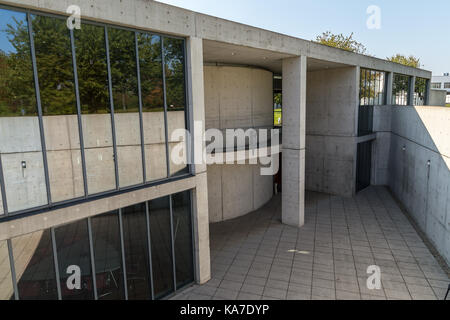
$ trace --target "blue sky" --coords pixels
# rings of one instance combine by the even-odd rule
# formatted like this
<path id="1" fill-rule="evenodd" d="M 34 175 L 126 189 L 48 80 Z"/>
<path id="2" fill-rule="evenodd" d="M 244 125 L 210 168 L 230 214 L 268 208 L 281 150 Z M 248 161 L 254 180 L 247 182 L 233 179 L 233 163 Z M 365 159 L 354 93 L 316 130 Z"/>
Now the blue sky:
<path id="1" fill-rule="evenodd" d="M 397 53 L 408 55 L 413 54 L 421 59 L 422 68 L 432 71 L 434 75 L 440 75 L 444 72 L 450 72 L 450 0 L 315 0 L 279 0 L 275 1 L 249 0 L 159 0 L 166 3 L 219 17 L 310 40 L 325 31 L 347 34 L 354 32 L 354 38 L 367 47 L 367 53 L 383 59 Z M 365 11 L 371 5 L 378 5 L 381 10 L 381 30 L 369 30 L 365 24 L 369 16 Z"/>

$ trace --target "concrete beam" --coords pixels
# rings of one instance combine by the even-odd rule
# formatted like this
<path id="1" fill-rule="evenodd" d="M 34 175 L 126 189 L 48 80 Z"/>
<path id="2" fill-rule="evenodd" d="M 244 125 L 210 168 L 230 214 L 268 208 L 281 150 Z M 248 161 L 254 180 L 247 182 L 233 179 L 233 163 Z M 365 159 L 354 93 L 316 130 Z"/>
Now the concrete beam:
<path id="1" fill-rule="evenodd" d="M 304 225 L 304 203 L 305 181 L 305 149 L 306 87 L 307 59 L 305 55 L 300 57 L 284 59 L 283 62 L 283 123 L 282 184 L 282 223 L 290 225 L 300 227 Z"/>

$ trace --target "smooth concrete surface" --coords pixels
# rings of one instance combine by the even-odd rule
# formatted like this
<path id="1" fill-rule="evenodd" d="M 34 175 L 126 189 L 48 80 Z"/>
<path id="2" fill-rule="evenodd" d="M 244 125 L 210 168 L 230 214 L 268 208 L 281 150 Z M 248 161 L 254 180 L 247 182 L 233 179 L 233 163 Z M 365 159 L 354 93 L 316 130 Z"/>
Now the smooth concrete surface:
<path id="1" fill-rule="evenodd" d="M 304 55 L 300 57 L 283 59 L 283 103 L 282 170 L 282 222 L 288 225 L 299 227 L 303 226 L 304 222 L 304 214 L 305 206 L 304 202 L 305 182 L 305 136 L 306 114 L 306 101 L 307 59 Z"/>
<path id="2" fill-rule="evenodd" d="M 215 164 L 213 165 L 208 165 L 208 192 L 209 214 L 209 221 L 212 223 L 229 220 L 241 216 L 258 209 L 270 200 L 273 194 L 273 176 L 262 176 L 260 170 L 262 165 L 249 165 L 229 164 L 221 165 Z"/>
<path id="3" fill-rule="evenodd" d="M 306 214 L 304 227 L 297 228 L 281 224 L 281 195 L 277 195 L 264 207 L 244 217 L 211 225 L 211 246 L 212 280 L 201 286 L 193 286 L 175 295 L 172 299 L 181 300 L 242 300 L 280 299 L 298 300 L 443 300 L 447 290 L 449 278 L 385 187 L 371 187 L 352 197 L 341 197 L 312 192 L 306 192 Z M 381 268 L 381 288 L 373 290 L 367 288 L 367 268 L 375 264 Z"/>
<path id="4" fill-rule="evenodd" d="M 256 128 L 273 126 L 273 74 L 265 70 L 244 67 L 222 66 L 214 66 L 204 65 L 205 116 L 206 122 L 206 129 L 213 128 L 217 129 L 238 128 Z"/>
<path id="5" fill-rule="evenodd" d="M 375 180 L 381 183 L 387 183 L 443 257 L 450 263 L 450 125 L 450 109 L 443 107 L 375 107 L 374 122 L 377 135 L 383 137 L 385 143 L 390 142 L 390 147 L 382 146 L 382 141 L 374 146 L 377 156 L 374 161 L 385 167 L 388 158 L 388 174 L 385 173 L 386 168 L 377 169 Z M 384 121 L 387 117 L 391 117 L 391 121 Z"/>
<path id="6" fill-rule="evenodd" d="M 446 105 L 447 96 L 447 92 L 444 90 L 431 89 L 428 103 L 431 106 L 436 106 L 445 107 Z"/>
<path id="7" fill-rule="evenodd" d="M 355 187 L 356 140 L 358 101 L 358 73 L 357 68 L 352 67 L 329 69 L 307 72 L 306 117 L 306 189 L 308 190 L 346 196 L 350 196 L 354 193 Z"/>
<path id="8" fill-rule="evenodd" d="M 394 71 L 399 73 L 431 79 L 431 72 L 401 65 L 377 58 L 358 54 L 330 47 L 305 40 L 238 23 L 172 6 L 155 1 L 143 0 L 125 0 L 112 2 L 108 0 L 69 0 L 53 1 L 31 0 L 0 0 L 0 3 L 42 10 L 53 13 L 66 14 L 66 9 L 71 5 L 79 5 L 82 17 L 129 27 L 187 37 L 191 36 L 214 41 L 272 51 L 296 56 L 301 55 L 306 55 L 313 58 L 352 65 L 357 65 L 378 70 Z"/>

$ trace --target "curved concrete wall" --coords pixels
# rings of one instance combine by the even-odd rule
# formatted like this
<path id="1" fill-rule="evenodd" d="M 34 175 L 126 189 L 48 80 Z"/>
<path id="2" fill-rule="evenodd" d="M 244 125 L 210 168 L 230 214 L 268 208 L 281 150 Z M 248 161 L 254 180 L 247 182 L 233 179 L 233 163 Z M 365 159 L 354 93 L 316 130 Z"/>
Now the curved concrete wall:
<path id="1" fill-rule="evenodd" d="M 238 128 L 266 128 L 273 127 L 273 74 L 265 70 L 245 67 L 223 66 L 204 66 L 204 77 L 206 129 L 213 128 L 219 129 Z M 210 222 L 219 222 L 235 218 L 251 212 L 259 208 L 272 198 L 273 192 L 273 176 L 260 176 L 260 165 L 214 165 L 207 166 L 208 180 L 208 190 L 209 218 Z"/>

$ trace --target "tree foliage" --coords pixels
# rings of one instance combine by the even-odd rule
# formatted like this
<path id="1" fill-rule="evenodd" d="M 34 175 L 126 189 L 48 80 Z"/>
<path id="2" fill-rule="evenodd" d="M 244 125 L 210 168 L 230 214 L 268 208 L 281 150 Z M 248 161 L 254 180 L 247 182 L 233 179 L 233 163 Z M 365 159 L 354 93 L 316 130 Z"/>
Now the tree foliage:
<path id="1" fill-rule="evenodd" d="M 412 55 L 408 56 L 408 57 L 404 55 L 400 54 L 397 54 L 390 57 L 387 57 L 387 60 L 393 62 L 412 67 L 417 68 L 418 68 L 421 66 L 420 61 L 420 59 Z"/>
<path id="2" fill-rule="evenodd" d="M 366 47 L 354 39 L 353 38 L 353 32 L 348 37 L 342 34 L 334 34 L 329 31 L 327 31 L 316 37 L 316 42 L 325 45 L 333 47 L 342 49 L 348 51 L 357 53 L 362 54 L 366 53 Z"/>

